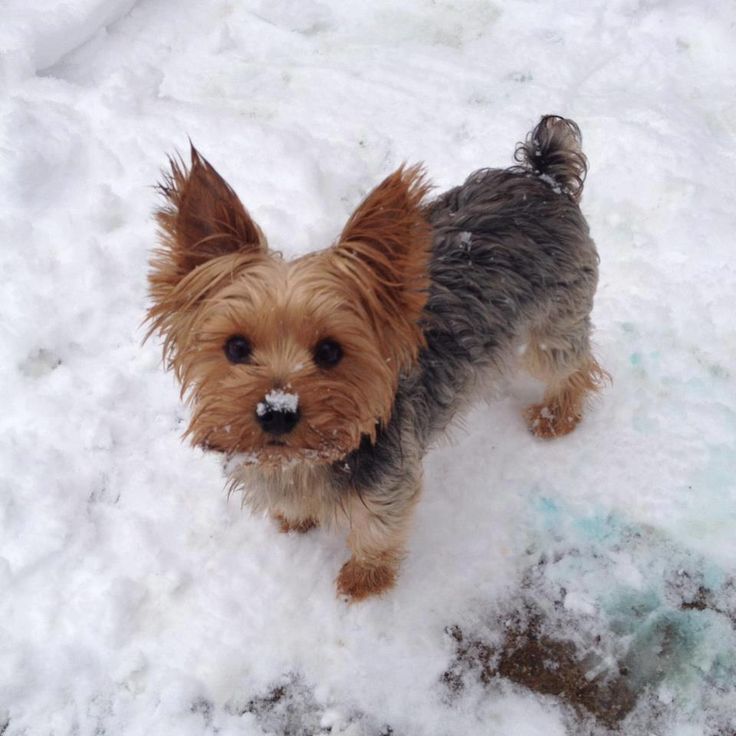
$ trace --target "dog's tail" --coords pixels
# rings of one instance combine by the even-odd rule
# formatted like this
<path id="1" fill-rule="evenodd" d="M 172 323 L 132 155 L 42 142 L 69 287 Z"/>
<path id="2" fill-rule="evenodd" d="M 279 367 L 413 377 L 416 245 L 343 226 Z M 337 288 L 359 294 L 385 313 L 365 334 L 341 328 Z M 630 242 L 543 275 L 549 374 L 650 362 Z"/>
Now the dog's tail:
<path id="1" fill-rule="evenodd" d="M 530 133 L 524 143 L 519 143 L 515 152 L 515 160 L 521 164 L 523 169 L 546 180 L 555 190 L 566 193 L 577 203 L 582 195 L 583 185 L 587 171 L 587 160 L 581 149 L 582 138 L 579 128 L 574 121 L 555 115 L 545 115 Z"/>

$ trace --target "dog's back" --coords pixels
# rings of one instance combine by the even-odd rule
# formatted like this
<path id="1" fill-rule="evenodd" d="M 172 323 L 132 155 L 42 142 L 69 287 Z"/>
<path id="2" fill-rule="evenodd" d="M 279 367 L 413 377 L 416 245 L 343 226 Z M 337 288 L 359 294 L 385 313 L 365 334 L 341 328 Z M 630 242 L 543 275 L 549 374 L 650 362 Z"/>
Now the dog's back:
<path id="1" fill-rule="evenodd" d="M 421 456 L 434 438 L 478 391 L 518 361 L 517 347 L 525 346 L 521 361 L 525 368 L 548 386 L 543 402 L 526 409 L 528 425 L 537 436 L 552 437 L 570 432 L 580 420 L 584 396 L 600 387 L 606 376 L 590 352 L 590 314 L 598 278 L 598 255 L 586 221 L 578 205 L 588 165 L 581 149 L 579 129 L 574 122 L 555 116 L 545 116 L 516 151 L 517 166 L 505 169 L 484 169 L 471 174 L 465 183 L 442 194 L 428 205 L 425 212 L 433 230 L 429 298 L 422 317 L 426 342 L 415 370 L 400 381 L 390 424 L 382 430 L 375 445 L 367 442 L 348 458 L 349 475 L 355 487 L 386 487 L 389 478 L 402 476 L 406 453 Z"/>
<path id="2" fill-rule="evenodd" d="M 427 213 L 434 232 L 430 295 L 425 311 L 426 348 L 421 360 L 425 439 L 445 427 L 464 400 L 473 393 L 469 384 L 485 373 L 503 370 L 514 357 L 517 343 L 528 342 L 527 367 L 547 383 L 581 363 L 589 351 L 590 314 L 598 276 L 598 256 L 586 222 L 578 206 L 587 167 L 575 122 L 547 115 L 517 149 L 516 156 L 521 165 L 505 169 L 485 169 L 474 173 L 461 185 L 445 193 L 429 205 Z"/>

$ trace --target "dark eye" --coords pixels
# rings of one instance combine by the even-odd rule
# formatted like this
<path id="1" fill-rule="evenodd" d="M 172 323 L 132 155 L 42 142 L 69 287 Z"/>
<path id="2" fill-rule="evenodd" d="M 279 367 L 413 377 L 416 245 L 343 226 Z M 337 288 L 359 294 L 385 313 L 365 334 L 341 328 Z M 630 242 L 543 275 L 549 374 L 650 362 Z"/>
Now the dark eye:
<path id="1" fill-rule="evenodd" d="M 315 348 L 314 353 L 314 362 L 321 368 L 326 369 L 334 367 L 339 363 L 343 356 L 343 352 L 339 343 L 329 339 L 326 339 L 319 342 Z"/>
<path id="2" fill-rule="evenodd" d="M 248 363 L 250 359 L 252 350 L 249 341 L 241 335 L 236 335 L 229 338 L 226 342 L 224 348 L 225 355 L 230 362 L 237 364 Z"/>

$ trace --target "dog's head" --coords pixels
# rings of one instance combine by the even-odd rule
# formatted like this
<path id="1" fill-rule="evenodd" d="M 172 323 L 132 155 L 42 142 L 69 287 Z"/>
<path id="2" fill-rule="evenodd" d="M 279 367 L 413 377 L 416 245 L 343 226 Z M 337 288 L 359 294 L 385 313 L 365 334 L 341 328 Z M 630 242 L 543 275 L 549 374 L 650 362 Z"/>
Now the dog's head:
<path id="1" fill-rule="evenodd" d="M 357 447 L 364 435 L 374 439 L 378 426 L 389 418 L 400 374 L 414 363 L 423 340 L 419 319 L 427 298 L 430 230 L 422 211 L 422 201 L 428 189 L 420 167 L 400 168 L 374 189 L 354 212 L 334 246 L 289 262 L 269 249 L 264 235 L 233 191 L 209 163 L 192 148 L 190 167 L 174 160 L 160 188 L 166 203 L 156 212 L 162 240 L 151 261 L 150 288 L 153 303 L 147 315 L 152 331 L 163 335 L 165 362 L 174 370 L 194 410 L 187 433 L 194 444 L 231 453 L 246 453 L 256 462 L 279 464 L 292 461 L 333 462 Z"/>

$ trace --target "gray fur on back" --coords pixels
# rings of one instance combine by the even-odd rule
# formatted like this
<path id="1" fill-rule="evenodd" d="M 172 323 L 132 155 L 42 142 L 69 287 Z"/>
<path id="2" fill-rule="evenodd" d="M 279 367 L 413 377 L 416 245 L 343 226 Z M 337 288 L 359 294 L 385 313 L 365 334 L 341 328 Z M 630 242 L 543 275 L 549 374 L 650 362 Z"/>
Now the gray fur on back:
<path id="1" fill-rule="evenodd" d="M 423 317 L 426 345 L 413 372 L 401 378 L 391 419 L 373 446 L 367 441 L 333 469 L 336 486 L 364 493 L 385 492 L 395 483 L 405 482 L 407 472 L 419 472 L 415 466 L 437 434 L 445 430 L 457 411 L 473 397 L 482 377 L 499 375 L 514 353 L 514 346 L 533 331 L 543 334 L 557 323 L 571 325 L 582 344 L 587 340 L 592 302 L 597 282 L 598 257 L 585 220 L 577 205 L 586 169 L 577 127 L 570 121 L 548 115 L 517 150 L 519 166 L 508 169 L 483 169 L 472 174 L 463 184 L 444 193 L 428 205 L 425 212 L 433 228 L 430 293 Z"/>

